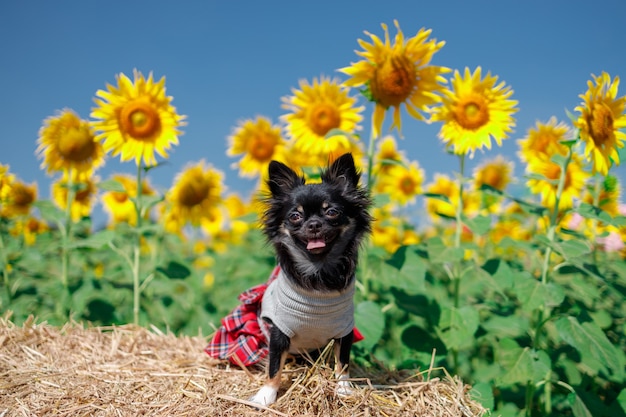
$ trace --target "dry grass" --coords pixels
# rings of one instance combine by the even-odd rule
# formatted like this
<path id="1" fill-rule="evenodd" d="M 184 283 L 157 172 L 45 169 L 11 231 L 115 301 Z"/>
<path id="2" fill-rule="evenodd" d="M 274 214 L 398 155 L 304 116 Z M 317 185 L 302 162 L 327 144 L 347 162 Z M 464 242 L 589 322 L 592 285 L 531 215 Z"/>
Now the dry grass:
<path id="1" fill-rule="evenodd" d="M 372 373 L 358 368 L 354 373 L 364 376 L 355 379 L 355 394 L 349 397 L 339 397 L 334 394 L 335 383 L 328 367 L 319 363 L 307 367 L 292 365 L 287 368 L 278 402 L 269 409 L 253 408 L 246 400 L 262 385 L 263 373 L 257 370 L 243 370 L 212 361 L 202 350 L 207 342 L 207 337 L 189 337 L 164 334 L 156 329 L 147 329 L 131 326 L 109 327 L 84 327 L 75 323 L 59 328 L 30 320 L 20 327 L 8 320 L 0 318 L 0 417 L 21 416 L 336 416 L 483 416 L 487 411 L 467 396 L 468 387 L 458 379 L 444 375 L 440 380 L 429 373 L 407 375 L 389 372 Z"/>

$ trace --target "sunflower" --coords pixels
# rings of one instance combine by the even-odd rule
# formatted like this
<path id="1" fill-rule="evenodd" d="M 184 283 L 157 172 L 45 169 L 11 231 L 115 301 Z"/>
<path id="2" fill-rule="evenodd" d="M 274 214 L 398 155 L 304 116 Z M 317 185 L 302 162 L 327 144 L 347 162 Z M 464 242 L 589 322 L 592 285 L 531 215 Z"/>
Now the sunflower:
<path id="1" fill-rule="evenodd" d="M 37 200 L 37 184 L 33 182 L 29 185 L 15 178 L 10 182 L 5 185 L 3 206 L 1 215 L 4 217 L 15 217 L 29 214 L 34 202 Z"/>
<path id="2" fill-rule="evenodd" d="M 228 139 L 229 143 L 229 147 L 226 152 L 228 156 L 244 155 L 236 164 L 239 168 L 240 175 L 246 177 L 252 177 L 257 176 L 267 170 L 269 164 L 273 159 L 282 160 L 286 143 L 280 133 L 280 127 L 272 124 L 268 118 L 262 116 L 258 116 L 253 120 L 250 119 L 240 122 Z"/>
<path id="3" fill-rule="evenodd" d="M 60 171 L 71 172 L 76 174 L 89 173 L 103 165 L 105 153 L 101 144 L 95 140 L 95 135 L 88 121 L 81 120 L 78 115 L 69 109 L 64 109 L 55 116 L 46 119 L 39 131 L 37 154 L 43 159 L 41 167 L 46 168 L 48 173 Z"/>
<path id="4" fill-rule="evenodd" d="M 513 166 L 512 162 L 506 160 L 501 154 L 492 159 L 487 161 L 476 167 L 474 171 L 474 184 L 476 189 L 480 189 L 483 185 L 487 185 L 499 191 L 504 191 L 505 189 L 511 181 L 511 174 L 513 170 Z"/>
<path id="5" fill-rule="evenodd" d="M 127 223 L 133 226 L 137 224 L 137 213 L 135 204 L 132 199 L 137 197 L 137 179 L 131 175 L 123 174 L 113 174 L 112 179 L 120 183 L 125 191 L 110 191 L 103 194 L 101 199 L 103 207 L 109 216 L 109 225 L 112 226 L 121 223 Z M 144 179 L 141 186 L 142 194 L 148 196 L 156 194 L 149 183 Z M 149 213 L 145 213 L 145 217 L 149 218 Z"/>
<path id="6" fill-rule="evenodd" d="M 73 221 L 77 221 L 84 217 L 90 216 L 97 194 L 97 185 L 98 179 L 91 176 L 84 175 L 80 175 L 71 182 L 74 185 L 78 184 L 80 188 L 74 195 L 74 199 L 71 203 L 71 217 Z M 51 192 L 53 201 L 62 209 L 67 208 L 68 196 L 68 175 L 66 172 L 63 177 L 53 183 Z"/>
<path id="7" fill-rule="evenodd" d="M 497 220 L 490 229 L 487 236 L 489 241 L 492 245 L 493 251 L 499 255 L 504 255 L 513 260 L 515 256 L 519 259 L 525 256 L 525 252 L 514 245 L 501 245 L 501 243 L 506 237 L 517 242 L 530 242 L 532 239 L 532 234 L 528 228 L 516 217 L 506 216 Z"/>
<path id="8" fill-rule="evenodd" d="M 312 148 L 305 148 L 299 145 L 295 141 L 289 149 L 290 156 L 286 160 L 296 162 L 299 167 L 312 167 L 316 168 L 330 164 L 339 157 L 346 153 L 351 153 L 355 161 L 355 166 L 360 170 L 362 159 L 365 154 L 361 143 L 356 136 L 341 134 L 337 134 L 328 137 L 318 142 L 316 146 Z"/>
<path id="9" fill-rule="evenodd" d="M 311 155 L 325 158 L 332 150 L 326 142 L 330 132 L 334 129 L 353 134 L 361 129 L 359 124 L 362 119 L 361 113 L 365 108 L 361 106 L 356 106 L 357 99 L 349 96 L 347 87 L 341 85 L 338 79 L 321 76 L 319 81 L 316 77 L 311 84 L 305 80 L 299 81 L 299 89 L 292 89 L 293 96 L 282 97 L 282 108 L 290 112 L 280 117 L 285 124 L 285 129 L 288 136 L 294 141 L 294 145 Z"/>
<path id="10" fill-rule="evenodd" d="M 31 246 L 35 244 L 38 236 L 50 230 L 47 223 L 35 217 L 29 216 L 26 218 L 17 220 L 9 232 L 14 236 L 23 236 L 24 242 L 27 246 Z"/>
<path id="11" fill-rule="evenodd" d="M 493 159 L 486 161 L 475 168 L 473 177 L 473 181 L 475 190 L 480 190 L 485 185 L 503 192 L 511 181 L 511 174 L 513 170 L 513 163 L 505 159 L 501 154 Z M 489 193 L 480 193 L 482 200 L 482 207 L 493 213 L 497 213 L 500 209 L 500 204 L 502 200 L 500 196 Z"/>
<path id="12" fill-rule="evenodd" d="M 214 285 L 215 279 L 214 275 L 210 269 L 214 266 L 215 262 L 214 258 L 207 255 L 201 254 L 196 257 L 193 263 L 193 266 L 196 271 L 204 272 L 203 280 L 203 284 L 204 288 L 209 289 Z"/>
<path id="13" fill-rule="evenodd" d="M 242 243 L 242 238 L 250 229 L 250 222 L 246 221 L 242 218 L 243 216 L 250 215 L 254 213 L 251 205 L 244 202 L 238 194 L 231 193 L 224 198 L 224 205 L 227 211 L 229 219 L 228 230 L 230 237 L 229 241 L 235 244 Z"/>
<path id="14" fill-rule="evenodd" d="M 571 128 L 563 122 L 557 122 L 556 117 L 551 117 L 547 123 L 537 122 L 534 128 L 529 129 L 526 137 L 517 142 L 520 148 L 518 155 L 521 160 L 526 163 L 536 158 L 548 159 L 557 154 L 565 156 L 568 152 L 568 147 L 561 143 L 572 138 L 573 134 Z"/>
<path id="15" fill-rule="evenodd" d="M 424 120 L 423 112 L 427 111 L 428 107 L 438 102 L 440 93 L 443 89 L 441 83 L 447 82 L 441 75 L 451 71 L 447 68 L 429 65 L 434 54 L 446 44 L 429 38 L 432 30 L 420 29 L 415 36 L 405 40 L 397 21 L 393 21 L 397 31 L 394 44 L 391 45 L 387 24 L 381 25 L 385 33 L 384 43 L 378 36 L 365 32 L 371 39 L 372 44 L 362 40 L 358 41 L 363 50 L 355 53 L 365 59 L 338 70 L 352 77 L 343 83 L 351 87 L 366 86 L 364 94 L 376 104 L 372 118 L 372 136 L 376 138 L 380 136 L 385 114 L 389 107 L 394 107 L 393 121 L 391 127 L 401 130 L 400 107 L 404 102 L 407 111 L 411 116 L 419 120 Z"/>
<path id="16" fill-rule="evenodd" d="M 216 251 L 222 253 L 228 250 L 228 234 L 224 231 L 224 227 L 227 220 L 227 215 L 223 207 L 216 207 L 211 210 L 202 217 L 200 227 L 203 232 L 211 238 L 211 248 Z"/>
<path id="17" fill-rule="evenodd" d="M 438 135 L 446 145 L 452 146 L 454 153 L 462 155 L 469 154 L 473 156 L 475 151 L 484 147 L 491 149 L 491 137 L 500 146 L 514 125 L 512 114 L 517 111 L 517 101 L 509 99 L 513 92 L 512 88 L 505 86 L 504 82 L 497 83 L 499 79 L 488 72 L 484 79 L 481 76 L 481 67 L 477 67 L 473 74 L 466 67 L 463 75 L 455 70 L 451 83 L 451 89 L 446 89 L 441 105 L 433 109 L 431 120 L 444 122 Z"/>
<path id="18" fill-rule="evenodd" d="M 530 241 L 532 237 L 530 231 L 518 219 L 510 217 L 512 218 L 503 218 L 496 221 L 489 232 L 489 236 L 492 243 L 494 243 L 497 249 L 499 243 L 506 237 L 508 237 L 516 241 Z"/>
<path id="19" fill-rule="evenodd" d="M 425 200 L 426 210 L 429 215 L 435 220 L 439 220 L 438 215 L 443 215 L 449 217 L 455 217 L 455 201 L 458 201 L 459 191 L 458 184 L 447 175 L 443 174 L 435 174 L 434 181 L 427 185 L 425 191 L 430 194 L 435 194 L 443 196 L 448 200 L 446 201 L 443 199 L 434 197 L 430 197 Z"/>
<path id="20" fill-rule="evenodd" d="M 135 160 L 136 164 L 140 165 L 142 158 L 146 165 L 151 166 L 156 164 L 155 152 L 165 159 L 168 155 L 166 151 L 174 144 L 178 144 L 178 136 L 183 133 L 178 129 L 185 124 L 185 116 L 178 115 L 175 108 L 170 104 L 173 98 L 165 95 L 165 76 L 155 83 L 151 72 L 147 80 L 140 72 L 134 70 L 134 82 L 121 72 L 117 77 L 118 87 L 107 85 L 107 91 L 97 90 L 94 101 L 98 107 L 92 109 L 91 117 L 99 120 L 92 121 L 92 126 L 99 132 L 96 136 L 96 140 L 102 141 L 105 152 L 111 152 L 113 156 L 120 155 L 121 161 Z"/>
<path id="21" fill-rule="evenodd" d="M 555 207 L 558 184 L 562 169 L 559 164 L 550 160 L 545 160 L 537 158 L 529 162 L 526 171 L 531 174 L 537 174 L 545 179 L 534 177 L 530 178 L 527 182 L 528 187 L 532 193 L 541 195 L 541 202 L 545 207 L 550 208 Z M 558 210 L 563 210 L 572 207 L 575 198 L 580 198 L 590 174 L 583 170 L 583 164 L 581 158 L 574 153 L 570 162 L 567 166 L 567 170 L 565 174 L 565 181 L 559 203 Z"/>
<path id="22" fill-rule="evenodd" d="M 389 253 L 394 253 L 400 246 L 420 243 L 421 239 L 413 227 L 411 227 L 404 221 L 393 213 L 393 208 L 389 204 L 373 210 L 373 215 L 376 219 L 373 225 L 371 239 L 374 246 L 383 248 Z"/>
<path id="23" fill-rule="evenodd" d="M 385 176 L 388 170 L 394 165 L 406 163 L 407 159 L 404 153 L 398 150 L 396 141 L 394 137 L 390 135 L 384 137 L 379 141 L 376 152 L 374 155 L 374 172 L 377 177 Z"/>
<path id="24" fill-rule="evenodd" d="M 598 191 L 589 189 L 585 193 L 583 197 L 583 201 L 589 204 L 597 206 L 612 216 L 617 216 L 619 213 L 619 206 L 621 199 L 621 187 L 619 179 L 611 175 L 607 175 L 599 185 Z"/>
<path id="25" fill-rule="evenodd" d="M 573 124 L 580 130 L 580 137 L 585 144 L 584 154 L 587 160 L 593 161 L 593 173 L 598 172 L 602 175 L 606 175 L 612 164 L 619 165 L 620 161 L 617 149 L 625 146 L 623 142 L 626 137 L 626 133 L 619 130 L 626 127 L 626 96 L 616 98 L 619 84 L 619 77 L 615 76 L 612 82 L 609 74 L 603 72 L 599 77 L 593 75 L 594 81 L 588 81 L 588 88 L 587 92 L 579 96 L 584 101 L 574 109 L 582 114 Z"/>
<path id="26" fill-rule="evenodd" d="M 443 197 L 431 197 L 427 198 L 425 203 L 427 212 L 433 220 L 438 221 L 441 216 L 450 218 L 454 218 L 456 214 L 456 210 L 459 204 L 459 196 L 460 192 L 458 183 L 452 179 L 447 175 L 436 173 L 433 181 L 425 187 L 425 192 L 429 194 L 434 194 Z M 469 216 L 473 216 L 478 213 L 480 206 L 480 201 L 479 194 L 465 189 L 463 193 L 462 209 L 463 213 Z"/>
<path id="27" fill-rule="evenodd" d="M 167 200 L 171 205 L 170 209 L 172 217 L 177 220 L 183 225 L 189 223 L 193 226 L 200 226 L 203 221 L 215 217 L 214 211 L 219 210 L 219 205 L 222 201 L 223 179 L 223 174 L 211 166 L 206 165 L 204 161 L 188 165 L 183 171 L 176 176 L 174 184 L 167 195 Z"/>
<path id="28" fill-rule="evenodd" d="M 408 165 L 391 165 L 384 175 L 378 178 L 377 189 L 389 195 L 391 201 L 404 205 L 415 201 L 417 195 L 422 192 L 422 185 L 424 181 L 424 171 L 415 160 Z"/>
<path id="29" fill-rule="evenodd" d="M 15 179 L 15 175 L 9 172 L 10 168 L 8 165 L 4 165 L 0 164 L 0 205 L 8 198 L 9 188 L 10 190 L 10 185 Z"/>

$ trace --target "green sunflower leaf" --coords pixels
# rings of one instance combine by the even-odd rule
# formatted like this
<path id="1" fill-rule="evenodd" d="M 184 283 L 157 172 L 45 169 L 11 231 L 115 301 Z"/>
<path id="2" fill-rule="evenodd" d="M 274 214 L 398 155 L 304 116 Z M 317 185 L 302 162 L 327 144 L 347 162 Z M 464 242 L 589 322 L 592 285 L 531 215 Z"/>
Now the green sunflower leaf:
<path id="1" fill-rule="evenodd" d="M 586 322 L 580 323 L 575 317 L 569 316 L 559 318 L 555 323 L 555 327 L 559 336 L 563 341 L 576 349 L 580 352 L 582 358 L 582 362 L 588 370 L 596 374 L 603 371 L 613 377 L 611 379 L 622 381 L 625 375 L 624 366 L 624 354 L 618 350 L 618 348 L 611 343 L 602 330 L 595 322 Z"/>
<path id="2" fill-rule="evenodd" d="M 612 219 L 610 215 L 606 212 L 600 208 L 584 202 L 581 202 L 578 207 L 574 208 L 573 211 L 588 219 L 597 220 L 610 224 L 612 224 Z"/>
<path id="3" fill-rule="evenodd" d="M 158 272 L 160 272 L 167 277 L 171 279 L 184 279 L 191 275 L 191 271 L 189 267 L 179 262 L 174 261 L 170 261 L 166 266 L 160 266 L 156 268 Z"/>
<path id="4" fill-rule="evenodd" d="M 55 205 L 49 200 L 41 200 L 33 203 L 33 206 L 37 208 L 42 218 L 47 221 L 57 223 L 62 223 L 65 219 L 65 215 L 64 211 L 59 208 Z"/>
<path id="5" fill-rule="evenodd" d="M 385 318 L 380 306 L 374 302 L 370 301 L 365 301 L 356 305 L 355 312 L 355 326 L 364 335 L 364 340 L 359 343 L 363 346 L 365 350 L 371 350 L 375 346 L 382 336 L 385 325 Z"/>
<path id="6" fill-rule="evenodd" d="M 499 376 L 497 383 L 507 386 L 518 384 L 524 384 L 533 379 L 533 362 L 530 347 L 521 348 L 515 340 L 508 338 L 502 338 L 499 342 L 496 348 L 496 360 L 505 372 Z"/>
<path id="7" fill-rule="evenodd" d="M 546 177 L 543 175 L 536 173 L 529 173 L 525 175 L 524 174 L 524 178 L 531 180 L 535 180 L 542 181 L 546 182 L 552 185 L 557 185 L 559 181 L 558 179 L 550 179 Z"/>
<path id="8" fill-rule="evenodd" d="M 365 87 L 359 90 L 364 97 L 369 101 L 372 102 L 376 102 L 376 100 L 373 95 L 371 90 L 369 81 L 368 80 Z"/>
<path id="9" fill-rule="evenodd" d="M 393 254 L 391 258 L 382 265 L 385 284 L 391 286 L 401 289 L 411 294 L 424 289 L 424 283 L 426 271 L 426 265 L 423 259 L 414 251 L 407 246 L 402 246 Z"/>
<path id="10" fill-rule="evenodd" d="M 165 197 L 161 195 L 157 195 L 153 196 L 142 196 L 141 203 L 142 204 L 141 211 L 142 215 L 146 215 L 154 206 L 163 201 L 164 201 Z"/>
<path id="11" fill-rule="evenodd" d="M 334 129 L 331 129 L 326 133 L 324 137 L 326 138 L 330 138 L 334 136 L 343 136 L 351 140 L 355 136 L 350 133 L 346 131 L 336 128 L 332 128 Z"/>
<path id="12" fill-rule="evenodd" d="M 471 398 L 477 401 L 484 407 L 487 409 L 493 409 L 495 403 L 494 398 L 493 390 L 491 384 L 484 382 L 478 382 L 472 386 L 470 393 Z"/>
<path id="13" fill-rule="evenodd" d="M 480 191 L 484 191 L 495 194 L 499 196 L 505 196 L 505 194 L 503 191 L 496 188 L 488 184 L 484 184 L 484 183 L 479 187 Z"/>
<path id="14" fill-rule="evenodd" d="M 455 248 L 455 247 L 446 245 L 440 237 L 434 237 L 426 240 L 428 257 L 431 263 L 438 263 L 459 262 L 463 259 L 464 253 L 463 248 Z"/>
<path id="15" fill-rule="evenodd" d="M 122 183 L 118 181 L 113 179 L 109 179 L 101 182 L 97 184 L 98 188 L 103 189 L 101 190 L 107 191 L 123 193 L 127 193 L 127 191 L 124 187 Z"/>
<path id="16" fill-rule="evenodd" d="M 626 388 L 623 388 L 617 398 L 617 401 L 624 412 L 626 412 Z"/>
<path id="17" fill-rule="evenodd" d="M 451 202 L 448 196 L 444 195 L 445 194 L 431 193 L 424 193 L 422 194 L 424 197 L 437 199 L 443 201 L 447 203 L 449 203 Z"/>
<path id="18" fill-rule="evenodd" d="M 575 417 L 593 417 L 593 416 L 580 397 L 574 392 L 568 393 L 567 400 Z"/>
<path id="19" fill-rule="evenodd" d="M 552 242 L 550 245 L 554 250 L 568 260 L 574 260 L 579 258 L 591 252 L 591 246 L 583 241 L 571 239 L 572 240 L 568 240 L 557 242 Z"/>
<path id="20" fill-rule="evenodd" d="M 535 279 L 527 273 L 517 273 L 514 277 L 514 286 L 515 292 L 523 310 L 527 312 L 531 312 L 540 308 L 547 307 L 555 307 L 561 304 L 565 297 L 565 293 L 563 287 L 552 283 L 543 284 L 539 281 Z"/>
<path id="21" fill-rule="evenodd" d="M 111 230 L 103 230 L 86 237 L 88 238 L 73 241 L 69 245 L 70 248 L 86 248 L 99 249 L 107 245 L 115 239 L 116 233 Z"/>
<path id="22" fill-rule="evenodd" d="M 477 310 L 471 306 L 465 306 L 460 308 L 450 307 L 443 307 L 437 329 L 437 333 L 445 345 L 448 350 L 458 350 L 468 348 L 474 342 L 474 334 L 478 328 L 480 318 Z"/>
<path id="23" fill-rule="evenodd" d="M 491 217 L 485 216 L 480 215 L 473 218 L 470 218 L 463 214 L 462 214 L 461 218 L 463 223 L 473 232 L 478 235 L 482 235 L 488 232 L 491 228 Z"/>

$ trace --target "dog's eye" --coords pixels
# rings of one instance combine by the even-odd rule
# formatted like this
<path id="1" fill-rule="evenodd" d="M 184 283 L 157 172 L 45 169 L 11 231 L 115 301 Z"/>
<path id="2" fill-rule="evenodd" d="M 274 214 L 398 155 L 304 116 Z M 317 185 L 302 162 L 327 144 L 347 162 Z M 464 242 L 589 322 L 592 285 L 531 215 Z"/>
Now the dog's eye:
<path id="1" fill-rule="evenodd" d="M 326 210 L 325 215 L 330 218 L 334 218 L 338 216 L 340 214 L 338 210 L 334 208 L 330 208 Z"/>
<path id="2" fill-rule="evenodd" d="M 302 219 L 303 218 L 301 214 L 298 212 L 292 212 L 289 216 L 288 218 L 291 223 L 299 223 Z"/>

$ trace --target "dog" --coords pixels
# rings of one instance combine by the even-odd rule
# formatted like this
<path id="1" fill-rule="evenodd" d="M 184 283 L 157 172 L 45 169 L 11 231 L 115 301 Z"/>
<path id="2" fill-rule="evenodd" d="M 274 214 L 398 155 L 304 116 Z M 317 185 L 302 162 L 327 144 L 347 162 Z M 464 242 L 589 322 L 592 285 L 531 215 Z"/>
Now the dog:
<path id="1" fill-rule="evenodd" d="M 363 240 L 371 231 L 372 218 L 368 210 L 372 203 L 367 190 L 359 185 L 360 174 L 356 168 L 352 155 L 348 153 L 339 157 L 321 173 L 321 183 L 307 183 L 304 178 L 283 163 L 276 161 L 269 162 L 269 196 L 265 199 L 266 207 L 262 220 L 263 232 L 275 250 L 280 272 L 279 276 L 269 284 L 263 297 L 260 316 L 268 326 L 269 353 L 266 383 L 250 400 L 255 403 L 267 406 L 276 401 L 281 379 L 281 374 L 288 354 L 300 354 L 321 350 L 334 339 L 335 376 L 339 379 L 337 394 L 350 394 L 349 381 L 349 363 L 354 334 L 354 306 L 355 276 L 359 249 Z"/>

